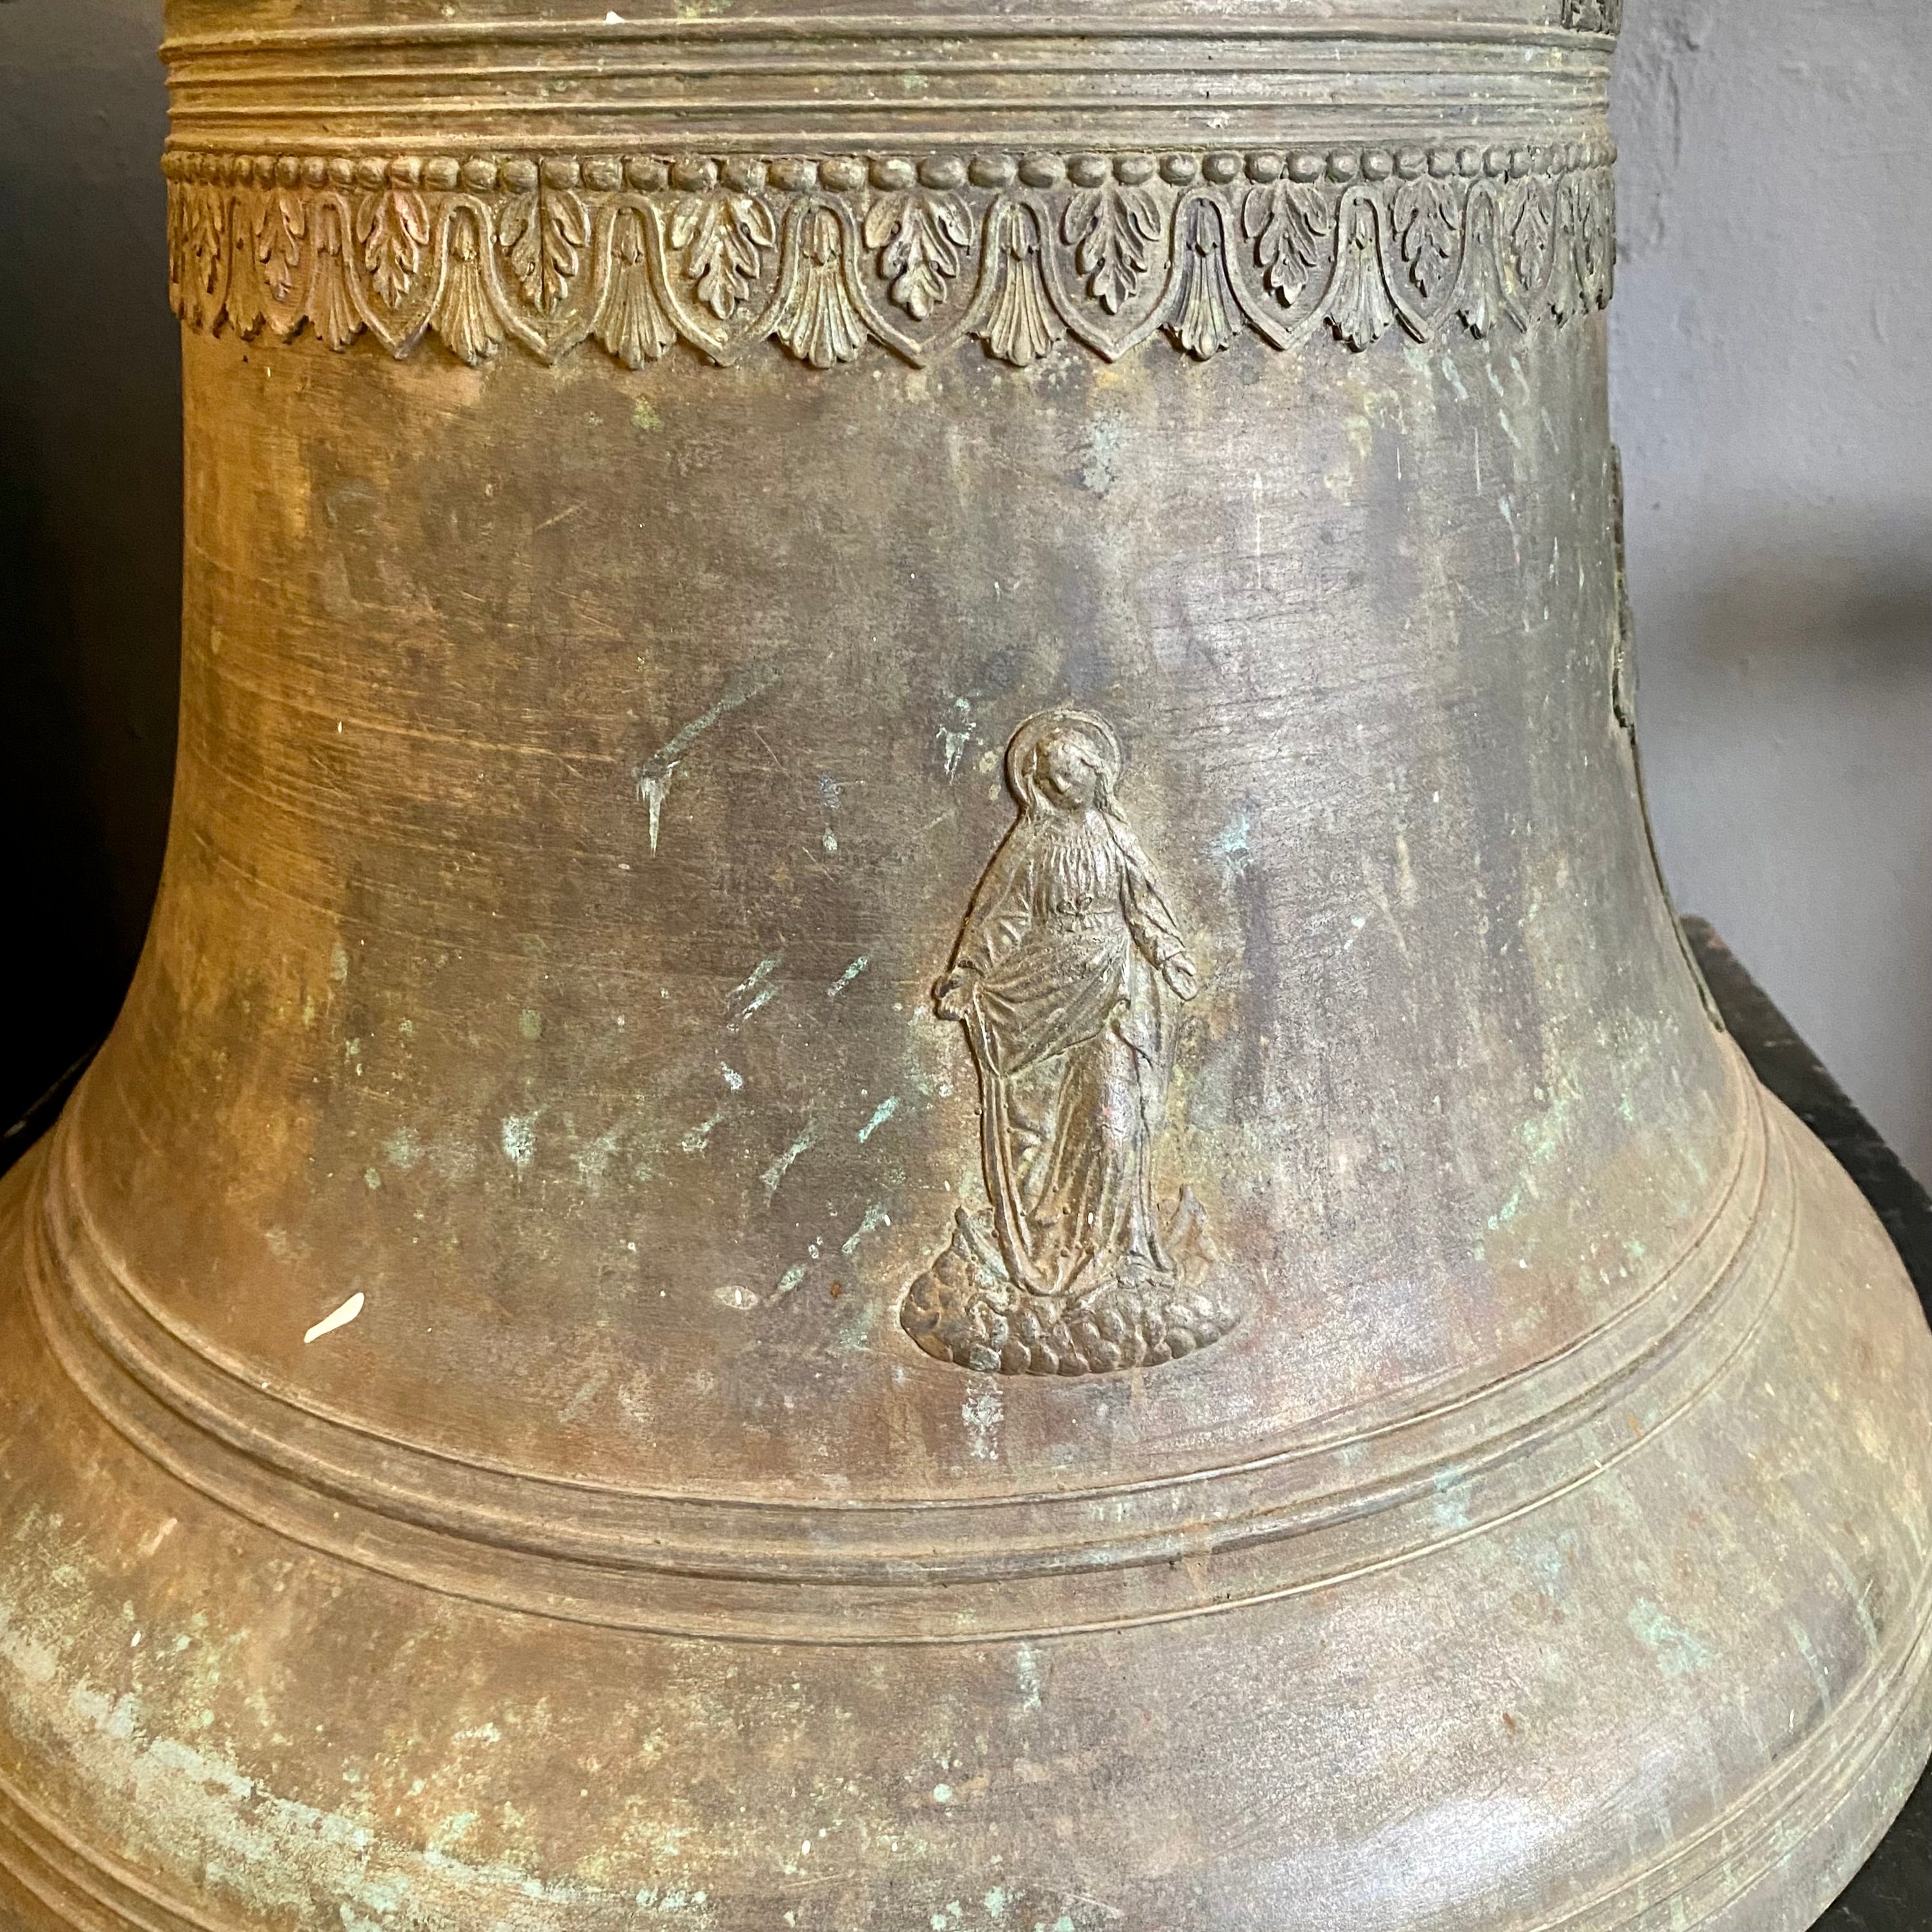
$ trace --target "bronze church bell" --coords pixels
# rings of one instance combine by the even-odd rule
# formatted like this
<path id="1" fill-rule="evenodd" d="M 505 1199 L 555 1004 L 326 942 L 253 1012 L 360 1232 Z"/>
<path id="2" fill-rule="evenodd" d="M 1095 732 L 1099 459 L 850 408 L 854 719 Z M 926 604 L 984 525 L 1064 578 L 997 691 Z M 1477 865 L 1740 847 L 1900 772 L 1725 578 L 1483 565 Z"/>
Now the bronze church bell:
<path id="1" fill-rule="evenodd" d="M 186 375 L 187 578 L 179 779 L 166 880 L 118 1028 L 55 1131 L 0 1192 L 0 1923 L 31 1932 L 1793 1932 L 1821 1910 L 1897 1809 L 1928 1750 L 1932 1342 L 1895 1258 L 1846 1179 L 1745 1070 L 1682 952 L 1647 838 L 1630 729 L 1605 353 L 1613 260 L 1610 0 L 838 1 L 170 0 L 169 223 Z"/>

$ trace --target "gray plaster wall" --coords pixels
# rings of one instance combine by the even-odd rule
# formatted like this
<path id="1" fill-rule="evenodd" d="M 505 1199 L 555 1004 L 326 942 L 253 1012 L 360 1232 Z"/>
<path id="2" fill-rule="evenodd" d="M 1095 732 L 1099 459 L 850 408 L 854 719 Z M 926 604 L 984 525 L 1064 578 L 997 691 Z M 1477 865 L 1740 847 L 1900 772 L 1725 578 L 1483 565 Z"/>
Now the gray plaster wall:
<path id="1" fill-rule="evenodd" d="M 1620 152 L 1620 283 L 1613 311 L 1613 413 L 1624 456 L 1643 746 L 1660 850 L 1678 904 L 1706 914 L 1921 1178 L 1932 1181 L 1932 202 L 1924 170 L 1932 118 L 1932 8 L 1924 0 L 1630 0 L 1614 108 Z"/>
<path id="2" fill-rule="evenodd" d="M 1932 1179 L 1932 204 L 1922 168 L 1932 97 L 1932 8 L 1924 0 L 1631 0 L 1616 108 L 1622 153 L 1622 277 L 1613 315 L 1617 417 L 1626 460 L 1646 748 L 1660 849 L 1680 905 L 1708 914 L 1922 1176 Z M 140 942 L 164 839 L 172 749 L 179 522 L 175 332 L 165 308 L 159 152 L 164 118 L 155 0 L 0 0 L 0 820 L 9 830 L 14 962 L 26 976 L 9 1091 L 55 1071 L 105 1026 Z"/>

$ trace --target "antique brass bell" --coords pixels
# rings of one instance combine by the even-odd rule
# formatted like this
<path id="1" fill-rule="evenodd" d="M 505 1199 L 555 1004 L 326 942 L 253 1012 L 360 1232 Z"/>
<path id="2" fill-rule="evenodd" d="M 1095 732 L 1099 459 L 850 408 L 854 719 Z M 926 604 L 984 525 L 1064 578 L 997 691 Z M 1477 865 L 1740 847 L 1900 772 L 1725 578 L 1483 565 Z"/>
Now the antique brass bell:
<path id="1" fill-rule="evenodd" d="M 1894 1256 L 1846 1179 L 1754 1081 L 1707 1010 L 1655 874 L 1630 735 L 1605 352 L 1615 233 L 1606 104 L 1612 0 L 1090 0 L 1084 8 L 470 0 L 170 0 L 170 236 L 185 362 L 188 556 L 180 774 L 166 881 L 127 1010 L 59 1126 L 0 1195 L 0 1923 L 140 1932 L 1779 1932 L 1810 1922 L 1886 1824 L 1927 1755 L 1932 1342 Z"/>

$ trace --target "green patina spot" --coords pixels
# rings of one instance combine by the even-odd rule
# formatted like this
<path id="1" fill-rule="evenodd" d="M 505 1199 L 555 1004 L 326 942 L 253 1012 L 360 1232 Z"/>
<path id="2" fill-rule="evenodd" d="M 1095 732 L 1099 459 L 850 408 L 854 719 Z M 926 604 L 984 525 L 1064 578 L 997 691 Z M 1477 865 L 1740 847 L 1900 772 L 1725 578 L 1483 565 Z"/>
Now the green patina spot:
<path id="1" fill-rule="evenodd" d="M 1628 1615 L 1628 1626 L 1640 1642 L 1652 1653 L 1665 1677 L 1673 1679 L 1698 1675 L 1718 1662 L 1717 1653 L 1706 1641 L 1672 1622 L 1658 1604 L 1648 1598 L 1640 1600 Z"/>

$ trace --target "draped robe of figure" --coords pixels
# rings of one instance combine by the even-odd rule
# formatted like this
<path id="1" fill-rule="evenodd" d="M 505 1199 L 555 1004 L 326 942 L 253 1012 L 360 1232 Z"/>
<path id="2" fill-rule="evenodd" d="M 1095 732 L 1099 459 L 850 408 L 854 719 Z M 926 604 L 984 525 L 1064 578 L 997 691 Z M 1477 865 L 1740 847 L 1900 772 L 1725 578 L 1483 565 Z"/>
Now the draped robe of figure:
<path id="1" fill-rule="evenodd" d="M 1012 1282 L 1034 1294 L 1086 1299 L 1116 1284 L 1169 1276 L 1174 1271 L 1161 1246 L 1154 1196 L 1153 1147 L 1165 1105 L 1170 1032 L 1160 970 L 1186 951 L 1174 918 L 1124 816 L 1106 805 L 1060 810 L 1034 795 L 997 854 L 977 889 L 953 962 L 954 979 L 969 991 L 966 1020 L 982 1082 L 984 1165 L 1001 1253 Z"/>

